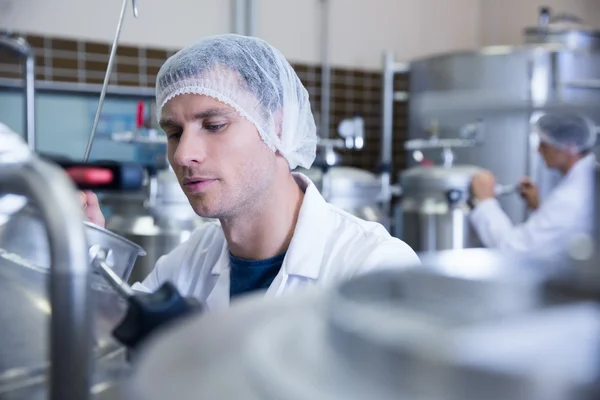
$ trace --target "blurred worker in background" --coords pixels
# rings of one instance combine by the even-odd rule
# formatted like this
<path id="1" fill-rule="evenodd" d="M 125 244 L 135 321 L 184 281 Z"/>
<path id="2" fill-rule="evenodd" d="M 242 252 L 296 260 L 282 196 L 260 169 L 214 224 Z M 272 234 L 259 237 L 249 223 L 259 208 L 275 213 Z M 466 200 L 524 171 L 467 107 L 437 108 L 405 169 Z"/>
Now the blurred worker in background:
<path id="1" fill-rule="evenodd" d="M 165 281 L 172 281 L 182 294 L 205 301 L 209 309 L 228 305 L 232 297 L 256 291 L 266 291 L 267 295 L 276 295 L 308 285 L 328 286 L 357 274 L 380 268 L 419 265 L 419 259 L 410 247 L 388 233 L 382 225 L 357 218 L 326 202 L 311 181 L 303 175 L 290 172 L 297 167 L 310 168 L 316 156 L 317 135 L 307 91 L 288 62 L 280 52 L 260 39 L 229 34 L 209 38 L 182 50 L 167 60 L 158 73 L 156 89 L 157 117 L 168 138 L 168 159 L 193 209 L 199 216 L 218 219 L 220 223 L 207 223 L 196 230 L 189 240 L 158 260 L 155 268 L 137 289 L 154 291 Z M 89 193 L 82 198 L 89 219 L 101 225 L 104 221 L 95 195 Z"/>
<path id="2" fill-rule="evenodd" d="M 534 256 L 551 259 L 565 254 L 572 239 L 583 234 L 590 234 L 593 228 L 594 174 L 597 159 L 592 152 L 596 139 L 595 127 L 588 118 L 573 113 L 545 114 L 536 122 L 540 142 L 538 150 L 548 168 L 558 170 L 563 178 L 544 202 L 540 203 L 538 188 L 529 178 L 525 178 L 520 182 L 519 191 L 527 206 L 532 212 L 525 223 L 514 226 L 499 204 L 494 195 L 495 177 L 491 172 L 482 172 L 473 177 L 471 187 L 474 208 L 470 215 L 470 221 L 483 244 L 487 247 L 529 253 Z"/>

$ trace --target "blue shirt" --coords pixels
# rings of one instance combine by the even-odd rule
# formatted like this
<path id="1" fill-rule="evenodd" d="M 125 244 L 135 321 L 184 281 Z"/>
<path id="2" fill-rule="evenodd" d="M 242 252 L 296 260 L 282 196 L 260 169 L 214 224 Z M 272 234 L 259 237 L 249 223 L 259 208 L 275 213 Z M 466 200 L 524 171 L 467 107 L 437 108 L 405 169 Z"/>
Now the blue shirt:
<path id="1" fill-rule="evenodd" d="M 278 273 L 285 257 L 285 253 L 265 260 L 246 260 L 233 256 L 230 252 L 230 298 L 240 295 L 259 290 L 266 290 L 271 284 Z"/>

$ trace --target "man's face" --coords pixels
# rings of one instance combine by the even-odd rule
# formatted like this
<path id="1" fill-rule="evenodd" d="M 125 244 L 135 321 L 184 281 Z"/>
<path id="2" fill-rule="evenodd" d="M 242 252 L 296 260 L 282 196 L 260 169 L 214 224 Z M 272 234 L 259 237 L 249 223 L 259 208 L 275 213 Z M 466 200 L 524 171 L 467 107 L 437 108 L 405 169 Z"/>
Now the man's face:
<path id="1" fill-rule="evenodd" d="M 547 167 L 551 169 L 561 169 L 568 161 L 569 156 L 567 151 L 557 148 L 547 143 L 541 141 L 538 147 L 538 151 L 544 160 Z"/>
<path id="2" fill-rule="evenodd" d="M 179 182 L 196 213 L 202 217 L 213 218 L 228 218 L 257 205 L 261 197 L 270 187 L 275 178 L 276 156 L 261 139 L 255 126 L 236 112 L 233 108 L 210 97 L 192 94 L 185 94 L 174 97 L 163 107 L 160 124 L 168 138 L 168 159 L 177 176 Z"/>

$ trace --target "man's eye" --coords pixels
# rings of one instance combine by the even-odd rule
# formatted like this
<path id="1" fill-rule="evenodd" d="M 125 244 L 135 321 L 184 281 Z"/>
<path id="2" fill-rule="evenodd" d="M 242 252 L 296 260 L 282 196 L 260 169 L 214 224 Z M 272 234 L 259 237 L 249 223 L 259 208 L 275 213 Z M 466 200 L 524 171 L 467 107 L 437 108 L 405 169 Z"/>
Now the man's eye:
<path id="1" fill-rule="evenodd" d="M 223 129 L 226 125 L 227 124 L 205 124 L 204 127 L 207 131 L 213 132 L 217 132 Z"/>
<path id="2" fill-rule="evenodd" d="M 179 130 L 175 130 L 173 131 L 169 131 L 165 132 L 168 140 L 174 140 L 179 139 L 181 135 L 181 131 Z"/>

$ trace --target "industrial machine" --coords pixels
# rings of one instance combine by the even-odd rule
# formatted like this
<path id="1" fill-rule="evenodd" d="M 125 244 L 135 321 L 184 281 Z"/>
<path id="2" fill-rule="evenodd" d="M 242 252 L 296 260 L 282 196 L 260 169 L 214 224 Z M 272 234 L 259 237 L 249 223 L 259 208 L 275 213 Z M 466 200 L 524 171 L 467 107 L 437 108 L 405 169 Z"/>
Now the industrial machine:
<path id="1" fill-rule="evenodd" d="M 461 249 L 481 246 L 480 241 L 468 221 L 468 216 L 471 210 L 471 201 L 470 184 L 472 177 L 483 169 L 475 166 L 459 163 L 455 164 L 455 150 L 467 148 L 474 152 L 485 143 L 485 137 L 482 124 L 477 122 L 461 127 L 461 138 L 440 139 L 438 127 L 434 125 L 429 132 L 429 139 L 415 139 L 405 142 L 405 149 L 412 153 L 412 158 L 421 164 L 403 171 L 400 175 L 400 184 L 402 188 L 402 198 L 395 208 L 394 236 L 401 238 L 417 252 L 427 252 L 454 249 Z M 517 185 L 497 185 L 496 195 L 498 197 L 516 192 Z M 430 160 L 431 152 L 441 152 L 441 164 Z"/>
<path id="2" fill-rule="evenodd" d="M 456 149 L 456 156 L 460 162 L 491 170 L 500 182 L 518 182 L 523 176 L 529 176 L 538 184 L 542 198 L 552 190 L 559 178 L 558 174 L 547 169 L 537 151 L 538 141 L 533 126 L 541 114 L 554 110 L 578 110 L 598 122 L 600 117 L 600 33 L 581 25 L 576 19 L 559 16 L 552 18 L 547 8 L 540 13 L 540 27 L 526 29 L 526 45 L 513 47 L 505 46 L 486 47 L 478 50 L 439 55 L 415 61 L 410 64 L 410 99 L 409 112 L 410 138 L 419 138 L 432 123 L 437 123 L 442 131 L 454 133 L 455 138 L 462 125 L 478 120 L 483 124 L 486 133 L 485 142 L 476 149 Z M 521 223 L 526 217 L 526 208 L 522 201 L 514 195 L 498 200 L 514 223 Z M 389 62 L 393 72 L 394 64 Z"/>

